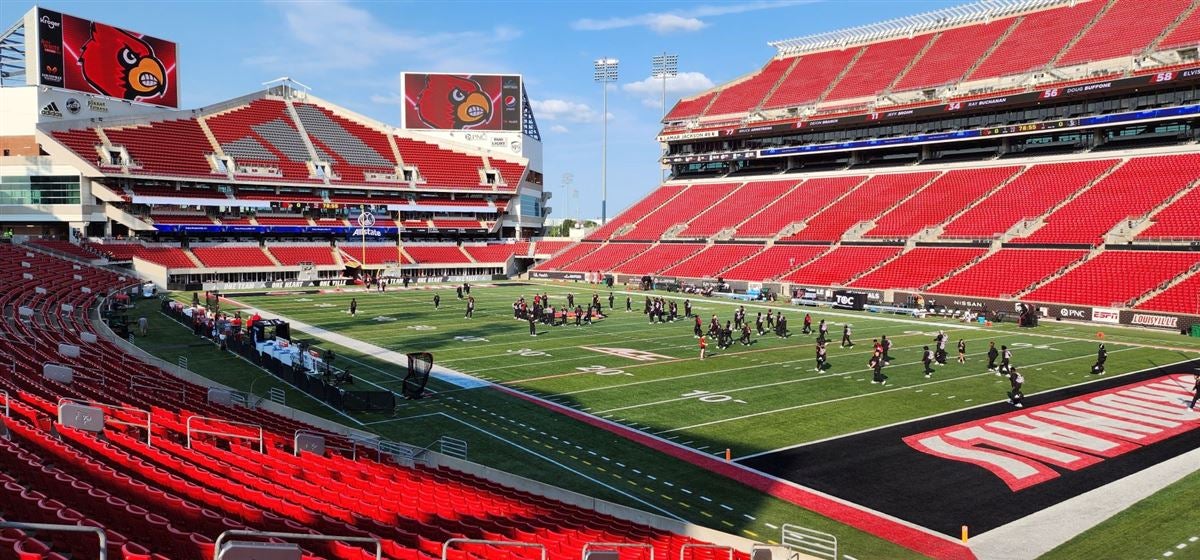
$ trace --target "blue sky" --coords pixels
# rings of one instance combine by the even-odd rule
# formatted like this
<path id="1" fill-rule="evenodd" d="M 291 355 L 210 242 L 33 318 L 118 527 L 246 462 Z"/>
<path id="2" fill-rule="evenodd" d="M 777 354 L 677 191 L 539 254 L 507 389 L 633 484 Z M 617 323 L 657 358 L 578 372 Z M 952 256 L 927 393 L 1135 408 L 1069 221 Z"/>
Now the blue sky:
<path id="1" fill-rule="evenodd" d="M 764 64 L 774 52 L 766 42 L 910 15 L 960 3 L 940 1 L 862 0 L 736 1 L 714 2 L 609 1 L 474 2 L 456 1 L 396 2 L 220 2 L 48 1 L 45 7 L 172 40 L 180 44 L 181 107 L 194 108 L 255 91 L 267 80 L 287 75 L 311 87 L 315 95 L 390 124 L 399 125 L 399 75 L 404 71 L 499 72 L 523 74 L 544 140 L 546 188 L 555 193 L 555 218 L 577 213 L 561 186 L 563 173 L 572 174 L 582 216 L 600 215 L 601 86 L 592 82 L 592 60 L 605 56 L 621 59 L 620 82 L 609 92 L 609 216 L 635 202 L 656 184 L 661 83 L 649 81 L 650 57 L 665 50 L 679 55 L 680 77 L 668 82 L 668 103 L 752 71 Z M 34 5 L 24 0 L 5 0 L 0 3 L 0 24 L 7 26 Z"/>

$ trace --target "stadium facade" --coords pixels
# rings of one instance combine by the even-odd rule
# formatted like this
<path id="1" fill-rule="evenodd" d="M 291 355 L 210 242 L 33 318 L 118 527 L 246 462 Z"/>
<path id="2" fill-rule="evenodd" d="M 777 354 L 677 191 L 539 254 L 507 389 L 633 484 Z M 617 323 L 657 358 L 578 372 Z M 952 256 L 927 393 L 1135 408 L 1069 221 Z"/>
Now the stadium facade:
<path id="1" fill-rule="evenodd" d="M 376 121 L 311 95 L 303 85 L 283 78 L 264 90 L 197 109 L 177 109 L 180 80 L 174 43 L 35 7 L 0 38 L 5 53 L 3 86 L 0 90 L 3 191 L 0 195 L 0 227 L 6 235 L 67 241 L 98 258 L 131 262 L 141 274 L 163 285 L 312 281 L 343 276 L 348 266 L 372 273 L 426 279 L 514 273 L 535 248 L 525 240 L 540 234 L 550 209 L 542 184 L 542 143 L 520 76 L 405 74 L 405 128 Z"/>

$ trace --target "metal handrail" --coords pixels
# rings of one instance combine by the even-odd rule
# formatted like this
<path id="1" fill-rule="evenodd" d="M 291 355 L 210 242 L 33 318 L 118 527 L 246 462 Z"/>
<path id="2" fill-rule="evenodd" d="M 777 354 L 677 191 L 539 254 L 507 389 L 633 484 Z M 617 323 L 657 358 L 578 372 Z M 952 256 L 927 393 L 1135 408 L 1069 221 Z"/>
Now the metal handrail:
<path id="1" fill-rule="evenodd" d="M 654 549 L 652 545 L 645 543 L 627 543 L 605 542 L 588 542 L 583 546 L 581 553 L 581 560 L 586 560 L 588 551 L 590 547 L 599 548 L 643 548 L 649 550 L 650 553 L 649 560 L 654 560 Z"/>
<path id="2" fill-rule="evenodd" d="M 499 541 L 483 539 L 453 538 L 444 542 L 442 546 L 441 560 L 447 560 L 449 548 L 452 544 L 482 544 L 496 546 L 506 546 L 528 548 L 537 548 L 540 552 L 540 560 L 547 560 L 546 548 L 543 544 L 511 541 Z"/>
<path id="3" fill-rule="evenodd" d="M 192 445 L 192 421 L 196 419 L 213 421 L 232 425 L 248 427 L 257 429 L 259 434 L 257 439 L 259 444 L 259 452 L 264 454 L 264 431 L 261 425 L 234 421 L 211 417 L 195 416 L 190 416 L 185 421 L 187 449 L 191 449 Z M 240 434 L 228 433 L 196 429 L 196 433 L 226 437 L 230 437 L 251 440 L 256 438 Z"/>
<path id="4" fill-rule="evenodd" d="M 121 425 L 142 428 L 146 428 L 146 443 L 148 447 L 153 447 L 151 440 L 152 428 L 152 412 L 138 408 L 99 402 L 76 398 L 66 397 L 61 397 L 58 401 L 58 407 L 61 408 L 64 403 L 69 402 L 89 406 L 104 407 L 112 409 L 143 414 L 147 417 L 145 425 L 128 422 L 121 420 L 111 420 L 111 423 Z"/>
<path id="5" fill-rule="evenodd" d="M 728 554 L 729 560 L 733 560 L 735 551 L 733 547 L 729 546 L 712 544 L 692 543 L 688 543 L 681 546 L 680 551 L 680 560 L 685 560 L 685 552 L 690 548 L 718 550 L 725 550 Z"/>
<path id="6" fill-rule="evenodd" d="M 368 537 L 338 536 L 301 533 L 271 532 L 244 530 L 229 530 L 220 534 L 215 541 L 214 548 L 213 560 L 218 560 L 223 542 L 227 537 L 250 537 L 273 538 L 334 542 L 339 541 L 345 542 L 374 543 L 376 560 L 382 560 L 382 547 L 381 542 L 378 538 Z"/>
<path id="7" fill-rule="evenodd" d="M 107 553 L 108 541 L 107 536 L 104 530 L 98 527 L 79 525 L 70 525 L 16 522 L 0 521 L 0 529 L 7 528 L 11 528 L 21 530 L 44 531 L 72 532 L 75 533 L 94 533 L 98 535 L 99 541 L 99 549 L 98 560 L 107 560 L 108 556 Z"/>
<path id="8" fill-rule="evenodd" d="M 300 453 L 298 442 L 299 436 L 303 434 L 319 436 L 323 438 L 333 437 L 342 438 L 346 438 L 344 436 L 330 432 L 324 432 L 312 430 L 299 429 L 294 432 L 293 443 L 293 454 L 298 457 Z M 351 455 L 351 460 L 357 460 L 357 445 L 352 443 L 351 447 L 333 446 L 326 444 L 324 448 L 342 451 L 349 451 Z"/>
<path id="9" fill-rule="evenodd" d="M 4 390 L 0 390 L 0 397 L 3 397 L 4 401 L 3 406 L 4 416 L 9 418 L 10 414 L 10 408 L 9 404 L 10 398 L 8 393 Z"/>

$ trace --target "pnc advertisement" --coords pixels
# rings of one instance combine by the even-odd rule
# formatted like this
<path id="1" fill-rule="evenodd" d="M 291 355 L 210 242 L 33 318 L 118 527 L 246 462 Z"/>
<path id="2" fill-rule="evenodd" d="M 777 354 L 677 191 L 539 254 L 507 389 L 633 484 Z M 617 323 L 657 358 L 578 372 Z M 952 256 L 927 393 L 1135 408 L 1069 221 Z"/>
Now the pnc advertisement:
<path id="1" fill-rule="evenodd" d="M 402 127 L 410 129 L 445 130 L 521 131 L 521 77 L 514 75 L 488 75 L 405 73 L 402 77 L 402 95 L 404 102 L 402 113 Z"/>
<path id="2" fill-rule="evenodd" d="M 163 106 L 178 107 L 177 47 L 175 43 L 46 9 L 38 8 L 39 81 L 41 85 Z"/>

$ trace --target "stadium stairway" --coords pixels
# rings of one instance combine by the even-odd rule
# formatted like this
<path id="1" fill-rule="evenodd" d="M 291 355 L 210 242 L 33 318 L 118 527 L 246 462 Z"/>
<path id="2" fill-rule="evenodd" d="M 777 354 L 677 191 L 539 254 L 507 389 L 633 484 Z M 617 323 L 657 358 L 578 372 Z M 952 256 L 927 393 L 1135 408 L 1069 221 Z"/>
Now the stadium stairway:
<path id="1" fill-rule="evenodd" d="M 1189 269 L 1130 302 L 1128 306 L 1132 308 L 1137 308 L 1146 303 L 1167 292 L 1186 286 L 1196 285 L 1200 287 L 1200 262 Z M 1200 313 L 1200 288 L 1192 293 L 1195 296 L 1197 308 L 1195 312 Z"/>
<path id="2" fill-rule="evenodd" d="M 1079 43 L 1096 24 L 1101 21 L 1104 17 L 1113 7 L 1118 0 L 1098 0 L 1104 3 L 1103 7 L 1099 10 L 1089 22 L 1081 28 L 1079 32 L 1068 42 L 1063 47 L 1049 62 L 1045 68 L 1055 68 L 1058 62 L 1068 55 L 1075 45 Z"/>
<path id="3" fill-rule="evenodd" d="M 1002 241 L 1007 242 L 1017 238 L 1028 237 L 1046 225 L 1048 218 L 1104 180 L 1119 169 L 1127 162 L 1129 158 L 1123 158 L 1116 161 L 1116 163 L 1062 200 L 1045 211 L 1035 219 L 1017 223 L 1001 237 Z"/>
<path id="4" fill-rule="evenodd" d="M 1149 210 L 1139 218 L 1131 220 L 1121 220 L 1105 237 L 1105 242 L 1109 244 L 1119 244 L 1130 243 L 1149 229 L 1157 225 L 1156 216 L 1162 214 L 1183 198 L 1189 201 L 1200 193 L 1200 178 L 1197 178 L 1194 182 L 1174 193 L 1157 206 Z M 1184 212 L 1194 212 L 1192 208 L 1186 208 Z M 1195 234 L 1200 237 L 1200 231 Z"/>

